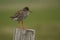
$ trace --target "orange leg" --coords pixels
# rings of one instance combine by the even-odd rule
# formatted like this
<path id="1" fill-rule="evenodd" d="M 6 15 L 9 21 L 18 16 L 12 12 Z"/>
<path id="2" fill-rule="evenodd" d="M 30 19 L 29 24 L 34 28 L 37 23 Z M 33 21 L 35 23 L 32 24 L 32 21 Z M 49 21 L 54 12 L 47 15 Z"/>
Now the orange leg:
<path id="1" fill-rule="evenodd" d="M 22 24 L 22 28 L 24 31 L 24 19 L 23 17 Z"/>
<path id="2" fill-rule="evenodd" d="M 18 22 L 18 29 L 20 29 L 20 19 Z"/>

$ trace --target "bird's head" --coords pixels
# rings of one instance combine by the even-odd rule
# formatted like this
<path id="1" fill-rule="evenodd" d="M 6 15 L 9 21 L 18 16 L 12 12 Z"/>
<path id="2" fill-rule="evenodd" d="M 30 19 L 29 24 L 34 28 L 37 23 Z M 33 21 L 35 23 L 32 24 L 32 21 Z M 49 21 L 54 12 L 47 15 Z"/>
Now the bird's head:
<path id="1" fill-rule="evenodd" d="M 24 11 L 28 11 L 32 13 L 33 12 L 29 10 L 29 7 L 24 7 L 23 9 Z"/>

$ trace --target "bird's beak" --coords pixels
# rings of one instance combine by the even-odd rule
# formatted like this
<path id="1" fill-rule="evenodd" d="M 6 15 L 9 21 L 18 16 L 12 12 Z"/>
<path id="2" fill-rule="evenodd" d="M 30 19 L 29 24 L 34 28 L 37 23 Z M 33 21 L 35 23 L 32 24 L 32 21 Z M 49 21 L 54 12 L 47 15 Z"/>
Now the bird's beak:
<path id="1" fill-rule="evenodd" d="M 31 13 L 33 12 L 29 10 L 30 14 Z"/>

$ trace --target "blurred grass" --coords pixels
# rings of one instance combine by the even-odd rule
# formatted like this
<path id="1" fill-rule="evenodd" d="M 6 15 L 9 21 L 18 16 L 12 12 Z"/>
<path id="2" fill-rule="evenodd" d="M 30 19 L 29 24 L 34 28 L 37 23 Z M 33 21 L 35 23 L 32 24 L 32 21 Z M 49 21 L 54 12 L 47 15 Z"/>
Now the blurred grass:
<path id="1" fill-rule="evenodd" d="M 32 0 L 30 1 L 30 0 L 26 1 L 23 0 L 23 1 L 21 0 L 12 1 L 12 0 L 6 0 L 6 1 L 0 0 L 0 3 L 1 5 L 0 5 L 0 40 L 13 40 L 13 30 L 14 30 L 14 28 L 16 28 L 17 27 L 17 22 L 13 21 L 9 17 L 13 15 L 18 10 L 26 6 L 29 6 L 31 11 L 32 10 L 32 13 L 29 15 L 29 17 L 23 21 L 25 21 L 25 26 L 26 28 L 31 28 L 36 30 L 36 38 L 35 38 L 36 40 L 60 40 L 60 7 L 59 8 L 58 1 L 56 0 L 56 1 L 50 1 L 50 2 L 49 1 L 48 2 L 47 1 L 42 1 L 42 0 L 40 1 L 40 0 L 37 1 L 35 0 L 35 1 L 34 0 L 33 1 Z M 18 1 L 16 2 L 16 1 Z M 21 2 L 19 3 L 19 2 Z M 38 1 L 39 1 L 39 2 Z M 52 3 L 51 2 L 52 2 Z M 51 4 L 50 3 L 51 3 Z"/>

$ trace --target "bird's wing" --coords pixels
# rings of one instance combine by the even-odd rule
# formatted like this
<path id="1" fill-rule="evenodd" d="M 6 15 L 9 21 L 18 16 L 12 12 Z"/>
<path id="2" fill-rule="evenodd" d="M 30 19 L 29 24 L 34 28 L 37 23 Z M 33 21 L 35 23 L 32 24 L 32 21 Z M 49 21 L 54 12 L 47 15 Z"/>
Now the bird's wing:
<path id="1" fill-rule="evenodd" d="M 22 16 L 23 12 L 23 10 L 18 10 L 14 15 L 9 18 L 13 18 L 11 19 L 15 18 L 19 18 L 18 17 Z"/>
<path id="2" fill-rule="evenodd" d="M 18 10 L 15 14 L 14 16 L 18 16 L 22 14 L 22 10 Z"/>

